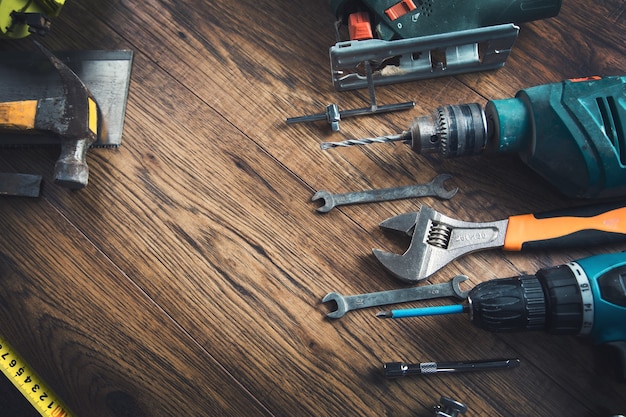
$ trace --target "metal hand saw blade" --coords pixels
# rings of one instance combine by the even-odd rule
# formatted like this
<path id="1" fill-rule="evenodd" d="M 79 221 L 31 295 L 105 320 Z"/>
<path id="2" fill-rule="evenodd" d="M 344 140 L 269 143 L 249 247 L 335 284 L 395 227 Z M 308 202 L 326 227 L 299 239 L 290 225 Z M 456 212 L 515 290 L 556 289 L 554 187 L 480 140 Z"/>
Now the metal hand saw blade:
<path id="1" fill-rule="evenodd" d="M 53 52 L 56 56 L 72 69 L 91 92 L 101 110 L 106 126 L 106 132 L 91 146 L 98 147 L 116 147 L 121 144 L 132 65 L 133 52 L 129 50 L 117 50 L 113 51 L 81 51 Z M 59 97 L 63 95 L 63 88 L 58 73 L 46 58 L 37 52 L 17 51 L 0 51 L 0 102 L 4 102 Z M 9 147 L 55 145 L 60 144 L 60 140 L 53 135 L 27 135 L 3 132 L 0 136 L 0 147 Z"/>

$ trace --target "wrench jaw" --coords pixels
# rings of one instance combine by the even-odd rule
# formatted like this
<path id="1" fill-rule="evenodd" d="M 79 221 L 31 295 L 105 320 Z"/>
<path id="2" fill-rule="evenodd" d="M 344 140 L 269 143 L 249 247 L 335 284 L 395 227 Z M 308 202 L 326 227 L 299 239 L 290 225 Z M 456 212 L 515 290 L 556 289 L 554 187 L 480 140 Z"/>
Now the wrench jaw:
<path id="1" fill-rule="evenodd" d="M 452 175 L 448 174 L 441 174 L 433 179 L 432 183 L 433 187 L 432 187 L 435 191 L 438 198 L 447 200 L 452 198 L 458 191 L 458 187 L 447 191 L 444 185 L 444 182 L 452 178 Z"/>
<path id="2" fill-rule="evenodd" d="M 324 204 L 316 209 L 319 213 L 327 213 L 335 207 L 335 202 L 332 194 L 325 190 L 321 190 L 316 192 L 310 201 L 314 202 L 319 200 L 323 200 Z"/>
<path id="3" fill-rule="evenodd" d="M 342 317 L 346 314 L 347 310 L 347 306 L 344 298 L 341 294 L 334 292 L 330 292 L 322 299 L 322 303 L 335 302 L 337 306 L 336 310 L 328 313 L 326 316 L 332 319 L 337 319 Z"/>
<path id="4" fill-rule="evenodd" d="M 395 277 L 404 282 L 413 284 L 423 280 L 429 277 L 444 266 L 450 261 L 445 261 L 446 255 L 444 250 L 425 244 L 415 244 L 413 240 L 408 250 L 403 255 L 387 252 L 377 249 L 373 249 L 373 254 L 383 266 L 389 272 Z"/>
<path id="5" fill-rule="evenodd" d="M 469 290 L 467 291 L 462 291 L 460 287 L 460 284 L 465 281 L 468 280 L 468 277 L 464 275 L 458 275 L 454 277 L 453 277 L 451 286 L 454 292 L 456 297 L 461 300 L 466 300 L 469 294 Z"/>
<path id="6" fill-rule="evenodd" d="M 416 212 L 404 213 L 387 219 L 380 223 L 379 225 L 382 229 L 391 231 L 395 233 L 403 234 L 410 237 L 413 236 L 414 229 L 418 219 L 420 211 Z"/>
<path id="7" fill-rule="evenodd" d="M 428 243 L 427 238 L 432 225 L 432 219 L 438 218 L 441 214 L 424 205 L 419 212 L 413 212 L 393 217 L 383 222 L 386 229 L 399 231 L 412 237 L 409 247 L 403 255 L 399 255 L 374 249 L 373 254 L 386 269 L 394 276 L 402 281 L 409 283 L 415 283 L 425 279 L 449 262 L 445 260 L 446 250 Z"/>
<path id="8" fill-rule="evenodd" d="M 376 257 L 390 273 L 400 280 L 411 283 L 418 282 L 427 278 L 455 259 L 468 253 L 503 246 L 508 220 L 485 223 L 476 223 L 460 221 L 448 217 L 424 205 L 419 212 L 404 214 L 385 220 L 380 226 L 386 229 L 412 235 L 411 242 L 406 252 L 401 255 L 390 253 L 375 249 L 373 252 Z"/>

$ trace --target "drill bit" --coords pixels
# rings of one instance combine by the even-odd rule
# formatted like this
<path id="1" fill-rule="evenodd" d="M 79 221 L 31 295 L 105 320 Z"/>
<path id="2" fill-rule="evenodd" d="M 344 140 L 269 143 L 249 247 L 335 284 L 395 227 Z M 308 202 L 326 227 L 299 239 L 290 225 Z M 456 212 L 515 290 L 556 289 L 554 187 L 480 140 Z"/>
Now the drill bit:
<path id="1" fill-rule="evenodd" d="M 337 142 L 322 142 L 320 146 L 322 150 L 326 150 L 331 148 L 340 147 L 346 147 L 358 145 L 368 145 L 374 143 L 385 143 L 398 141 L 402 141 L 406 142 L 411 140 L 411 134 L 408 130 L 399 134 L 382 136 L 373 138 L 353 139 Z"/>

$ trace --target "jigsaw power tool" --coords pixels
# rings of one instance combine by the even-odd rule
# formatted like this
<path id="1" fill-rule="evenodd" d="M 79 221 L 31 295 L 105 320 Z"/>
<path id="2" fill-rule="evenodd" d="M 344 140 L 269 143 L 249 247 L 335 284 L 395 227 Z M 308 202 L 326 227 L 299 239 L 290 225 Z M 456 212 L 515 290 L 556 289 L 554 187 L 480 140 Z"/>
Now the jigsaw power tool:
<path id="1" fill-rule="evenodd" d="M 23 38 L 32 33 L 40 34 L 45 34 L 50 28 L 51 23 L 50 19 L 57 16 L 66 0 L 0 0 L 0 39 L 5 38 L 16 39 Z"/>
<path id="2" fill-rule="evenodd" d="M 479 154 L 483 152 L 500 153 L 517 153 L 526 164 L 569 197 L 586 198 L 613 197 L 626 195 L 626 76 L 611 76 L 570 80 L 533 87 L 519 91 L 514 98 L 489 101 L 484 109 L 478 103 L 441 106 L 430 115 L 414 119 L 409 129 L 399 134 L 373 138 L 322 143 L 322 149 L 340 146 L 349 146 L 383 142 L 402 141 L 409 144 L 416 153 L 440 152 L 446 158 Z"/>
<path id="3" fill-rule="evenodd" d="M 621 363 L 619 378 L 626 380 L 626 252 L 597 255 L 559 266 L 542 269 L 535 274 L 486 281 L 479 284 L 469 292 L 467 304 L 453 305 L 386 311 L 376 314 L 381 318 L 399 318 L 461 313 L 469 313 L 471 322 L 482 329 L 495 332 L 532 331 L 544 330 L 556 334 L 587 336 L 597 345 L 605 345 L 619 352 L 618 359 Z"/>
<path id="4" fill-rule="evenodd" d="M 478 0 L 468 1 L 446 0 L 330 0 L 330 5 L 337 20 L 337 43 L 329 50 L 334 87 L 340 91 L 366 87 L 369 83 L 386 84 L 499 68 L 504 65 L 519 32 L 517 24 L 557 16 L 561 6 L 561 0 Z M 343 40 L 339 30 L 343 26 L 348 26 L 349 40 Z M 365 64 L 371 65 L 374 78 L 368 79 L 364 72 Z"/>

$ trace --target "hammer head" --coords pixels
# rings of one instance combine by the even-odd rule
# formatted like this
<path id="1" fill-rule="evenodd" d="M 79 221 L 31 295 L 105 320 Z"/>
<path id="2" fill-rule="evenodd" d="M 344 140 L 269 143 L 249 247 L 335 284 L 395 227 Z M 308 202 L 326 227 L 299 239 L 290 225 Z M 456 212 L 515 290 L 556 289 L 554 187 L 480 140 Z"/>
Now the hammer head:
<path id="1" fill-rule="evenodd" d="M 35 41 L 34 42 L 58 72 L 63 85 L 64 95 L 61 99 L 41 100 L 37 114 L 40 124 L 36 123 L 37 127 L 43 127 L 57 134 L 61 140 L 61 154 L 55 165 L 54 176 L 55 182 L 60 185 L 72 189 L 80 189 L 87 185 L 88 181 L 89 171 L 86 161 L 86 150 L 104 133 L 104 125 L 102 115 L 97 103 L 90 91 L 72 70 L 53 54 L 39 43 Z M 48 104 L 59 117 L 47 117 L 51 114 L 43 111 Z"/>

